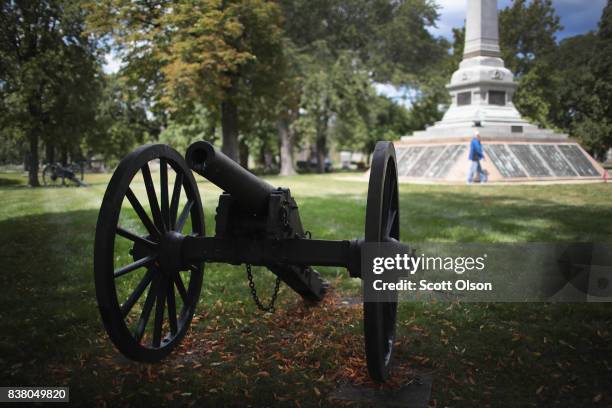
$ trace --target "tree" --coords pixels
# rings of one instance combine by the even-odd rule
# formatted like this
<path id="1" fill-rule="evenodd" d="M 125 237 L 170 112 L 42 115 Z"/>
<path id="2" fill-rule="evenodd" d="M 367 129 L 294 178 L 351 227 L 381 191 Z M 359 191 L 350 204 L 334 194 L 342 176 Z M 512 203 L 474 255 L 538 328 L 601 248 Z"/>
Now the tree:
<path id="1" fill-rule="evenodd" d="M 155 103 L 160 103 L 172 114 L 186 110 L 192 112 L 195 105 L 200 104 L 220 116 L 222 128 L 223 152 L 236 161 L 239 157 L 238 135 L 244 123 L 241 119 L 241 111 L 252 99 L 277 94 L 273 89 L 275 72 L 280 57 L 281 35 L 280 25 L 281 13 L 275 2 L 263 0 L 252 0 L 154 1 L 128 2 L 120 0 L 107 0 L 91 4 L 90 28 L 95 32 L 102 34 L 111 34 L 119 51 L 127 63 L 124 73 L 150 91 Z"/>
<path id="2" fill-rule="evenodd" d="M 463 54 L 465 39 L 465 28 L 460 29 L 456 28 L 452 30 L 454 39 L 452 45 L 440 39 L 440 45 L 452 49 L 452 53 L 448 54 L 445 58 L 441 58 L 439 62 L 433 65 L 427 75 L 423 76 L 419 83 L 417 90 L 417 96 L 413 101 L 409 114 L 408 121 L 408 131 L 411 132 L 422 130 L 438 121 L 442 119 L 445 109 L 450 103 L 450 96 L 446 87 L 450 77 L 458 68 L 463 58 Z"/>
<path id="3" fill-rule="evenodd" d="M 407 109 L 385 96 L 372 96 L 367 99 L 369 116 L 367 121 L 361 122 L 368 127 L 361 132 L 347 133 L 345 138 L 338 137 L 340 146 L 348 148 L 352 150 L 356 148 L 368 154 L 374 151 L 376 143 L 381 140 L 395 140 L 399 137 L 406 134 L 412 129 L 410 123 L 410 115 Z"/>
<path id="4" fill-rule="evenodd" d="M 560 20 L 552 4 L 552 0 L 514 0 L 512 5 L 503 10 L 499 13 L 500 27 L 500 44 L 502 55 L 507 67 L 519 77 L 527 73 L 535 66 L 536 62 L 554 54 L 557 50 L 556 33 L 564 28 L 560 25 Z"/>
<path id="5" fill-rule="evenodd" d="M 0 1 L 0 58 L 2 62 L 0 70 L 0 92 L 3 101 L 2 122 L 10 125 L 16 135 L 22 135 L 28 146 L 29 157 L 28 178 L 30 186 L 38 186 L 39 145 L 43 140 L 50 145 L 57 143 L 64 149 L 77 144 L 85 131 L 91 127 L 94 116 L 95 99 L 97 84 L 98 63 L 94 54 L 94 44 L 82 35 L 84 17 L 80 1 L 44 0 L 35 2 L 27 1 Z"/>
<path id="6" fill-rule="evenodd" d="M 555 56 L 558 51 L 556 35 L 562 28 L 559 17 L 556 13 L 551 0 L 516 0 L 507 8 L 500 12 L 500 44 L 503 58 L 508 68 L 516 75 L 519 85 L 513 101 L 519 111 L 533 122 L 549 127 L 555 126 L 553 118 L 560 109 L 559 89 L 560 81 L 555 65 Z"/>
<path id="7" fill-rule="evenodd" d="M 596 79 L 595 91 L 599 98 L 604 109 L 602 113 L 604 117 L 611 121 L 612 115 L 612 21 L 612 1 L 608 0 L 606 7 L 605 7 L 601 18 L 597 35 L 596 52 L 592 61 L 593 65 L 593 73 Z"/>
<path id="8" fill-rule="evenodd" d="M 147 108 L 144 102 L 131 92 L 122 79 L 116 75 L 105 76 L 103 91 L 96 109 L 94 130 L 88 134 L 86 141 L 87 147 L 92 151 L 103 154 L 107 160 L 116 161 L 122 158 L 126 153 L 145 141 L 153 139 L 158 126 L 147 117 Z"/>
<path id="9" fill-rule="evenodd" d="M 289 176 L 297 174 L 294 165 L 294 150 L 298 137 L 295 124 L 300 115 L 300 110 L 303 86 L 304 86 L 305 74 L 304 70 L 307 65 L 307 56 L 301 53 L 290 38 L 284 37 L 282 66 L 279 77 L 279 89 L 284 90 L 277 98 L 277 104 L 274 110 L 277 115 L 277 129 L 279 145 L 280 165 L 280 176 Z"/>
<path id="10" fill-rule="evenodd" d="M 336 86 L 345 87 L 348 82 L 337 80 L 343 77 L 355 76 L 360 83 L 365 76 L 371 91 L 372 82 L 392 83 L 396 85 L 415 85 L 420 83 L 432 65 L 442 59 L 446 48 L 445 44 L 433 38 L 426 28 L 433 25 L 438 15 L 431 2 L 423 0 L 410 0 L 394 2 L 386 0 L 281 0 L 286 23 L 285 29 L 288 37 L 302 55 L 306 55 L 303 70 L 306 74 L 302 90 L 302 108 L 304 115 L 297 120 L 300 133 L 313 137 L 316 142 L 319 172 L 323 170 L 329 135 L 341 137 L 344 144 L 348 141 L 344 136 L 352 134 L 358 139 L 362 137 L 372 112 L 366 112 L 369 108 L 361 103 L 364 92 L 346 92 Z M 343 102 L 348 108 L 344 108 L 335 102 L 341 92 L 344 97 Z M 343 74 L 339 62 L 342 58 L 346 64 Z M 339 73 L 340 77 L 334 77 L 334 72 Z M 359 98 L 350 101 L 351 96 Z"/>
<path id="11" fill-rule="evenodd" d="M 216 132 L 216 123 L 219 121 L 215 114 L 209 111 L 201 105 L 196 105 L 191 113 L 182 117 L 176 117 L 168 123 L 167 127 L 161 132 L 159 140 L 160 142 L 168 144 L 180 152 L 185 152 L 191 143 L 200 140 L 204 137 L 211 142 L 215 142 L 218 138 Z"/>
<path id="12" fill-rule="evenodd" d="M 391 82 L 400 85 L 416 81 L 419 76 L 427 72 L 431 64 L 437 63 L 444 55 L 446 48 L 442 45 L 427 31 L 427 27 L 433 26 L 439 16 L 433 3 L 426 0 L 406 0 L 400 1 L 378 0 L 280 0 L 286 23 L 284 27 L 287 35 L 299 49 L 306 50 L 316 48 L 316 44 L 322 41 L 337 55 L 344 51 L 353 51 L 369 69 L 373 80 L 380 82 Z"/>
<path id="13" fill-rule="evenodd" d="M 612 58 L 610 54 L 612 50 L 612 1 L 608 1 L 601 18 L 598 31 L 595 35 L 590 34 L 580 39 L 576 40 L 576 44 L 567 43 L 567 47 L 577 54 L 572 61 L 572 69 L 568 70 L 566 77 L 567 85 L 572 84 L 572 80 L 576 81 L 574 75 L 585 80 L 579 87 L 571 87 L 576 93 L 573 98 L 581 97 L 576 104 L 577 108 L 571 112 L 572 116 L 571 130 L 573 135 L 579 138 L 584 145 L 594 156 L 603 160 L 612 145 Z M 577 60 L 582 57 L 582 61 Z"/>

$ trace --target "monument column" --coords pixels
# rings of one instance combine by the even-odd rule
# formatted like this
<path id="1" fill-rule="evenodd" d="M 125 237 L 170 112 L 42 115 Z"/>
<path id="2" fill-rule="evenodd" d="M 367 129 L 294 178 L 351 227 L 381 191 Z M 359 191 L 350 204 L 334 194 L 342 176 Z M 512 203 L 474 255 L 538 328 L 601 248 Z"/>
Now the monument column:
<path id="1" fill-rule="evenodd" d="M 466 24 L 466 36 L 464 54 L 464 59 L 481 56 L 490 57 L 500 57 L 501 55 L 499 44 L 499 28 L 498 19 L 497 0 L 468 0 Z"/>

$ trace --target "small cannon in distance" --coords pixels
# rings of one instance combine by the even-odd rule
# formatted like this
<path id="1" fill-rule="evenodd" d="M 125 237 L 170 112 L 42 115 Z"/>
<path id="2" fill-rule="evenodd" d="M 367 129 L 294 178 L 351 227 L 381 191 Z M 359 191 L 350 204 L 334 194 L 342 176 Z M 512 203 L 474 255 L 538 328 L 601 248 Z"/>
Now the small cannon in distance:
<path id="1" fill-rule="evenodd" d="M 97 302 L 104 326 L 112 342 L 126 357 L 139 361 L 152 362 L 161 360 L 180 342 L 189 327 L 200 293 L 205 263 L 218 262 L 237 265 L 246 264 L 250 276 L 250 265 L 264 266 L 306 300 L 317 303 L 325 296 L 327 285 L 313 266 L 334 266 L 346 268 L 352 277 L 361 278 L 361 248 L 364 242 L 393 242 L 399 245 L 399 207 L 395 150 L 391 142 L 378 142 L 374 152 L 368 190 L 364 240 L 313 240 L 302 226 L 297 205 L 288 189 L 276 188 L 247 171 L 208 143 L 201 141 L 190 145 L 184 158 L 171 147 L 164 145 L 148 145 L 140 147 L 123 159 L 112 176 L 103 199 L 96 229 L 94 253 L 94 270 Z M 395 333 L 397 299 L 383 302 L 364 302 L 364 322 L 365 352 L 368 370 L 374 380 L 382 382 L 388 378 Z M 205 237 L 203 209 L 198 189 L 192 171 L 202 176 L 223 190 L 217 203 L 215 237 Z M 145 232 L 139 233 L 119 223 L 124 199 L 129 202 Z M 135 177 L 143 179 L 150 210 L 150 216 L 131 189 Z M 148 163 L 159 161 L 160 172 L 159 201 Z M 127 239 L 131 246 L 127 251 L 116 242 L 117 235 Z M 117 266 L 116 261 L 128 253 L 131 259 L 127 265 Z M 183 232 L 188 222 L 192 225 L 189 233 Z M 138 269 L 143 275 L 131 280 Z M 174 173 L 174 183 L 171 182 L 170 172 Z M 254 298 L 258 303 L 251 281 Z"/>
<path id="2" fill-rule="evenodd" d="M 42 174 L 43 184 L 46 186 L 57 186 L 59 185 L 66 186 L 65 180 L 71 181 L 78 186 L 87 186 L 83 181 L 84 177 L 84 168 L 82 164 L 77 163 L 73 163 L 66 167 L 63 166 L 59 163 L 49 163 L 43 167 Z"/>

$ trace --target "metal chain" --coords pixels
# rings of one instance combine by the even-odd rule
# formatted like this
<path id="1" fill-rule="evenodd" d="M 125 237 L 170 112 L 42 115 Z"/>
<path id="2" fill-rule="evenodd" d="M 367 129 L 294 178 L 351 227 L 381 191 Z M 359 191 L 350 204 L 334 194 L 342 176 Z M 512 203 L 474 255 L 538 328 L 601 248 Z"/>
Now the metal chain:
<path id="1" fill-rule="evenodd" d="M 266 312 L 275 313 L 275 307 L 274 305 L 278 295 L 280 287 L 281 280 L 277 277 L 276 279 L 274 291 L 271 299 L 268 305 L 266 306 L 263 305 L 257 294 L 250 264 L 246 264 L 246 268 L 247 276 L 252 297 L 255 303 L 259 310 Z"/>

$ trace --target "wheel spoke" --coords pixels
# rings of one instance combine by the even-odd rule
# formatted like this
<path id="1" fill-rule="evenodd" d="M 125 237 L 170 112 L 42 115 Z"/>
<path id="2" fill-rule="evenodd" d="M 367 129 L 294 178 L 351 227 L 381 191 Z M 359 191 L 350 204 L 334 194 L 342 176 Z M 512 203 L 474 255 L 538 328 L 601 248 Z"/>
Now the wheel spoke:
<path id="1" fill-rule="evenodd" d="M 151 236 L 152 235 L 158 237 L 160 236 L 160 232 L 150 219 L 146 212 L 136 197 L 132 190 L 128 188 L 126 195 L 133 208 L 139 217 L 141 221 Z"/>
<path id="2" fill-rule="evenodd" d="M 167 296 L 168 316 L 171 334 L 171 335 L 175 335 L 177 332 L 177 326 L 176 305 L 175 300 L 174 285 L 169 282 L 167 286 Z"/>
<path id="3" fill-rule="evenodd" d="M 180 273 L 177 273 L 174 278 L 176 285 L 178 291 L 182 299 L 184 304 L 188 303 L 187 302 L 187 292 L 185 288 L 184 284 L 180 275 Z"/>
<path id="4" fill-rule="evenodd" d="M 120 227 L 117 227 L 117 231 L 116 229 L 117 234 L 125 238 L 130 240 L 135 243 L 139 243 L 151 249 L 154 249 L 157 245 L 156 243 L 149 240 L 143 237 L 137 235 L 131 232 Z"/>
<path id="5" fill-rule="evenodd" d="M 121 312 L 123 319 L 127 316 L 135 304 L 140 298 L 151 281 L 152 281 L 154 273 L 152 269 L 148 269 L 147 272 L 134 291 L 124 303 L 121 307 Z"/>
<path id="6" fill-rule="evenodd" d="M 156 276 L 153 281 L 149 289 L 138 323 L 135 333 L 134 333 L 136 341 L 140 343 L 144 334 L 153 306 L 155 302 L 157 292 L 157 288 L 159 284 L 160 277 Z"/>
<path id="7" fill-rule="evenodd" d="M 157 293 L 156 308 L 154 324 L 153 335 L 153 339 L 152 343 L 153 347 L 159 347 L 161 342 L 162 330 L 164 313 L 165 303 L 166 287 L 168 283 L 168 278 L 164 277 L 160 277 L 160 283 L 157 289 Z"/>
<path id="8" fill-rule="evenodd" d="M 388 176 L 389 184 L 391 184 L 387 187 L 389 188 L 388 193 L 389 191 L 385 204 L 385 208 L 384 206 L 383 211 L 388 211 L 391 207 L 393 203 L 397 182 L 395 180 L 393 176 L 389 175 Z"/>
<path id="9" fill-rule="evenodd" d="M 176 231 L 181 233 L 183 229 L 186 221 L 189 215 L 194 202 L 190 199 L 185 205 L 180 215 L 176 225 Z"/>
<path id="10" fill-rule="evenodd" d="M 141 169 L 150 206 L 154 221 L 156 225 L 161 231 L 165 231 L 165 227 L 163 221 L 156 194 L 149 167 L 147 162 Z"/>
<path id="11" fill-rule="evenodd" d="M 161 204 L 161 212 L 166 230 L 170 230 L 169 204 L 168 189 L 168 173 L 167 160 L 160 157 L 160 178 L 161 198 L 160 196 Z"/>
<path id="12" fill-rule="evenodd" d="M 114 277 L 116 278 L 124 275 L 137 269 L 141 267 L 150 265 L 154 261 L 155 261 L 158 255 L 152 255 L 140 259 L 132 263 L 122 267 L 114 271 Z"/>
<path id="13" fill-rule="evenodd" d="M 383 239 L 384 238 L 389 238 L 395 222 L 398 212 L 396 209 L 393 209 L 388 217 L 384 235 Z"/>
<path id="14" fill-rule="evenodd" d="M 176 222 L 180 197 L 181 192 L 183 184 L 183 174 L 178 172 L 177 171 L 176 175 L 174 187 L 171 201 L 170 212 L 170 224 L 176 231 Z"/>

